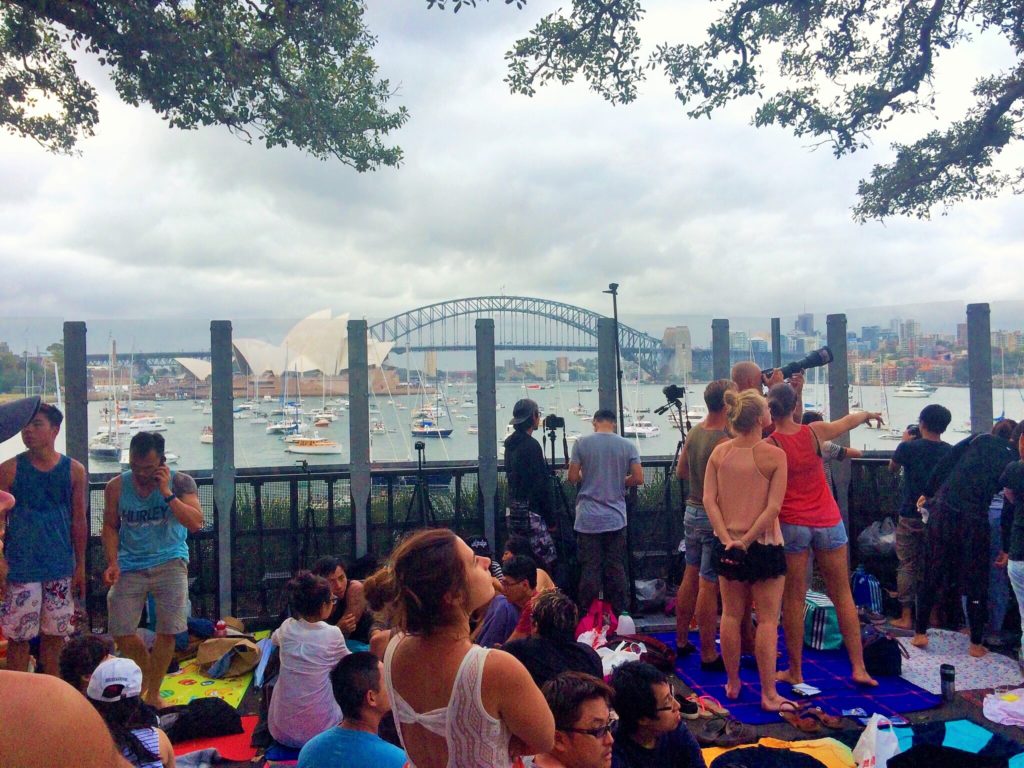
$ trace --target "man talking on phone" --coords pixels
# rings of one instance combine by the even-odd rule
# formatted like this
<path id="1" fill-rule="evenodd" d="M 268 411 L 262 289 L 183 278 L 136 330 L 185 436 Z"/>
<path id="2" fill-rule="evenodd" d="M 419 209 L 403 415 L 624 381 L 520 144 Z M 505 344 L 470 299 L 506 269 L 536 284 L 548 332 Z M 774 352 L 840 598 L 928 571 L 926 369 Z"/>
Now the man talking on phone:
<path id="1" fill-rule="evenodd" d="M 188 532 L 198 531 L 203 525 L 203 515 L 194 480 L 188 474 L 171 471 L 165 462 L 164 439 L 159 433 L 139 432 L 132 438 L 129 449 L 129 470 L 109 481 L 106 487 L 102 541 L 108 565 L 103 578 L 110 587 L 108 594 L 108 628 L 120 653 L 134 660 L 143 671 L 143 694 L 145 702 L 160 707 L 160 686 L 174 653 L 174 636 L 187 629 Z M 154 597 L 156 620 L 156 639 L 151 654 L 136 632 L 148 594 Z"/>

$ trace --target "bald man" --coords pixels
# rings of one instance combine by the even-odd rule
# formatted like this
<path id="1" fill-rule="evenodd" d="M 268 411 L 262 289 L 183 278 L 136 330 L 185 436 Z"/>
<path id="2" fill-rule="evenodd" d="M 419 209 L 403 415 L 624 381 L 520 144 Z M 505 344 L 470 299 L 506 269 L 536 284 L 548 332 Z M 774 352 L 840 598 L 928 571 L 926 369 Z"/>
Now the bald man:
<path id="1" fill-rule="evenodd" d="M 52 676 L 0 670 L 0 724 L 0 765 L 4 768 L 37 768 L 41 766 L 74 765 L 79 768 L 126 768 L 130 765 L 119 753 L 104 722 L 97 711 L 81 693 L 62 680 Z"/>
<path id="2" fill-rule="evenodd" d="M 731 370 L 731 378 L 740 392 L 750 389 L 754 389 L 761 393 L 767 388 L 784 381 L 780 369 L 774 369 L 768 374 L 764 374 L 754 361 L 742 361 L 735 364 Z M 801 421 L 803 408 L 802 392 L 804 384 L 804 377 L 802 372 L 796 372 L 788 380 L 797 395 L 797 403 L 794 413 L 794 418 L 797 422 Z M 770 427 L 766 430 L 766 434 L 770 433 L 772 428 Z"/>

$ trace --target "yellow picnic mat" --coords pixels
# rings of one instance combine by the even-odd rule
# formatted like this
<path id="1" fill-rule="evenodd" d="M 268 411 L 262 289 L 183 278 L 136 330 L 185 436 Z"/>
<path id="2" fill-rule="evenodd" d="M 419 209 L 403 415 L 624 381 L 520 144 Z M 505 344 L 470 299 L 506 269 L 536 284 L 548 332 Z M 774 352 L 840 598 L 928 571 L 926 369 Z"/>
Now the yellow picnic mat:
<path id="1" fill-rule="evenodd" d="M 166 675 L 162 681 L 160 695 L 162 701 L 165 706 L 183 705 L 197 698 L 217 697 L 222 699 L 235 708 L 239 706 L 253 678 L 252 671 L 238 677 L 219 679 L 209 678 L 199 670 L 194 658 L 181 664 L 179 671 Z M 254 634 L 257 641 L 269 637 L 269 630 Z"/>

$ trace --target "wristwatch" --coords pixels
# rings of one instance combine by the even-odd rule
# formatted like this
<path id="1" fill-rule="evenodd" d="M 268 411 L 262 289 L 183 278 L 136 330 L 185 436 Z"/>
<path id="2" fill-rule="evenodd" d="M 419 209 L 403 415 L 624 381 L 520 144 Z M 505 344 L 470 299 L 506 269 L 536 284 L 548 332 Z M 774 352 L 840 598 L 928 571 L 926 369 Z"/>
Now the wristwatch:
<path id="1" fill-rule="evenodd" d="M 166 496 L 164 497 L 164 501 L 169 504 L 175 499 L 177 498 L 176 494 L 173 492 Z"/>

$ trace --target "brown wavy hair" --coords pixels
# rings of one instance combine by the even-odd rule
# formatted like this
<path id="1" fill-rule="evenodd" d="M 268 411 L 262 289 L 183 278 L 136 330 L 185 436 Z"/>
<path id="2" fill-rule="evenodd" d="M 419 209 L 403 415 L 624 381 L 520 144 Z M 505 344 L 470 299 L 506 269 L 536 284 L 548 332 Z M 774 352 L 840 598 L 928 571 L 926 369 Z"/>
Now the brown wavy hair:
<path id="1" fill-rule="evenodd" d="M 464 565 L 456 549 L 457 536 L 449 529 L 430 529 L 416 532 L 404 539 L 393 552 L 386 566 L 370 576 L 363 585 L 371 609 L 384 611 L 389 618 L 393 629 L 411 634 L 429 634 L 439 628 L 450 624 L 466 611 L 465 607 L 469 594 Z"/>

